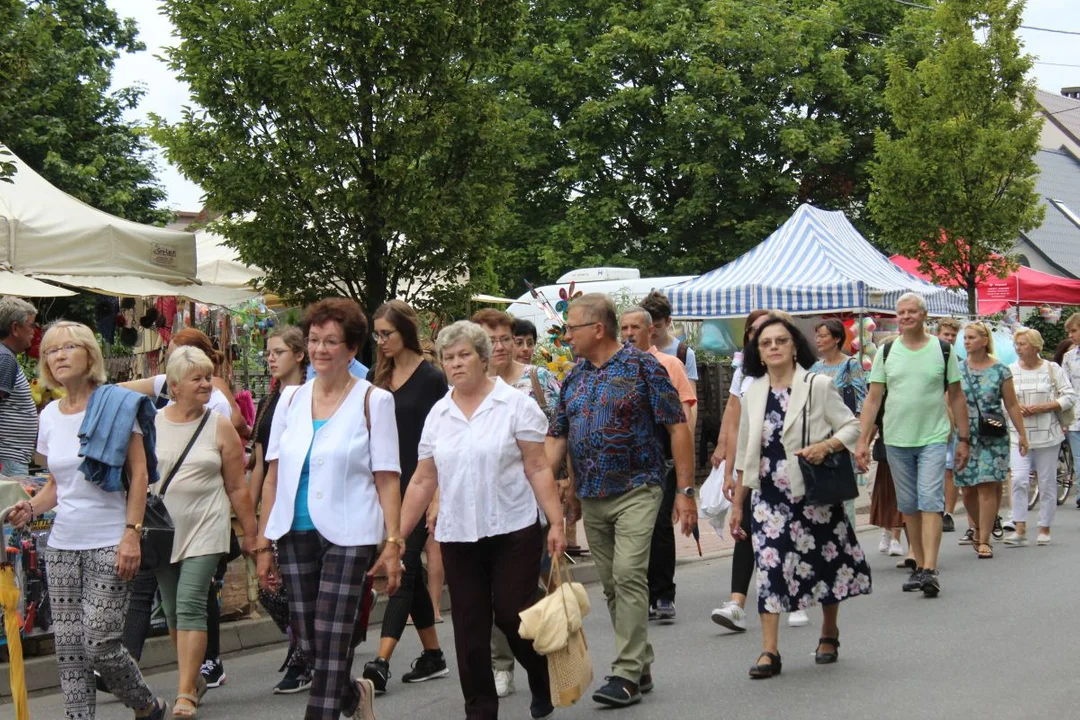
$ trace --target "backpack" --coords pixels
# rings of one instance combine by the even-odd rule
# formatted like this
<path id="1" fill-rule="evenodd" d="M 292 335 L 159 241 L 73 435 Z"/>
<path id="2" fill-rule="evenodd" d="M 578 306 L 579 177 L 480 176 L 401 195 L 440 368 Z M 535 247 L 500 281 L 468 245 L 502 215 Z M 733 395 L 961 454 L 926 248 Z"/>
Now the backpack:
<path id="1" fill-rule="evenodd" d="M 952 345 L 938 337 L 944 361 L 943 380 L 943 391 L 948 392 L 949 383 L 948 378 L 948 364 L 952 349 Z M 881 404 L 875 423 L 883 430 L 883 425 L 885 405 L 888 395 L 887 385 L 883 392 Z M 893 344 L 895 340 L 884 344 L 882 361 L 883 365 L 886 363 Z"/>
<path id="2" fill-rule="evenodd" d="M 676 356 L 684 366 L 686 365 L 688 352 L 688 346 L 682 342 L 680 340 L 677 345 Z"/>

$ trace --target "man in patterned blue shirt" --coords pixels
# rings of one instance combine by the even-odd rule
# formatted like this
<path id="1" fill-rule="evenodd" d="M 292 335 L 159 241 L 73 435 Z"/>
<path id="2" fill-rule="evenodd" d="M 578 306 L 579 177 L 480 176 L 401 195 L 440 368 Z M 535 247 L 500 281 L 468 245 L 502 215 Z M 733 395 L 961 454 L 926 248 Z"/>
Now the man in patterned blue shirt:
<path id="1" fill-rule="evenodd" d="M 678 490 L 674 506 L 685 536 L 691 533 L 698 520 L 693 487 L 693 439 L 678 395 L 666 371 L 652 355 L 619 342 L 616 309 L 607 295 L 592 293 L 573 301 L 567 316 L 566 334 L 579 362 L 565 379 L 555 418 L 549 426 L 548 460 L 554 462 L 564 457 L 569 447 L 587 538 L 601 580 L 614 627 L 617 656 L 606 684 L 592 696 L 600 704 L 621 707 L 640 702 L 641 694 L 652 689 L 651 666 L 655 655 L 647 637 L 649 596 L 647 576 L 653 527 L 662 496 L 664 453 L 658 432 L 668 432 L 676 468 Z"/>

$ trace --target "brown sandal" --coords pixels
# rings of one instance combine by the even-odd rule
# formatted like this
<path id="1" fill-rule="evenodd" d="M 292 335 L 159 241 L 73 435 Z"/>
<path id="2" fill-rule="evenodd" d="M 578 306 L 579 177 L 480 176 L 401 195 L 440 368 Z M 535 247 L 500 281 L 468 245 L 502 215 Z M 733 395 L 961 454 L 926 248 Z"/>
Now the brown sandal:
<path id="1" fill-rule="evenodd" d="M 989 543 L 980 543 L 975 543 L 975 551 L 979 559 L 993 559 L 993 549 Z"/>

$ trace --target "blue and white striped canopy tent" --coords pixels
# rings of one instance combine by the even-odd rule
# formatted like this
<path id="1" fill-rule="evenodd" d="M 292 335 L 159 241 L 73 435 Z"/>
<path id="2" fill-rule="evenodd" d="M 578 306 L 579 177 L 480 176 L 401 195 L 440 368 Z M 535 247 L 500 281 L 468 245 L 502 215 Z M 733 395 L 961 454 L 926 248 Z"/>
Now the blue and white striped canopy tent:
<path id="1" fill-rule="evenodd" d="M 743 317 L 755 308 L 776 309 L 803 315 L 840 312 L 893 312 L 898 298 L 906 292 L 915 292 L 925 299 L 931 315 L 967 315 L 967 300 L 964 294 L 936 286 L 903 271 L 870 244 L 851 224 L 842 212 L 825 211 L 804 203 L 786 222 L 759 245 L 730 263 L 691 280 L 665 288 L 675 317 L 690 319 Z"/>

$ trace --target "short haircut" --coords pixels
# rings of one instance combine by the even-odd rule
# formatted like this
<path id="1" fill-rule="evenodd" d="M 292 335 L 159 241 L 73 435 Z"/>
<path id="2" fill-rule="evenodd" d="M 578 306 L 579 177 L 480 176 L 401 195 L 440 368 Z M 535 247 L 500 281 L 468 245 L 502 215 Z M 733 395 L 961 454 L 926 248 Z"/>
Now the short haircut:
<path id="1" fill-rule="evenodd" d="M 477 311 L 471 318 L 471 322 L 496 329 L 504 327 L 512 330 L 514 323 L 513 317 L 503 311 L 492 308 L 487 308 Z"/>
<path id="2" fill-rule="evenodd" d="M 1024 327 L 1020 327 L 1015 330 L 1013 334 L 1014 340 L 1018 337 L 1025 337 L 1028 343 L 1034 347 L 1039 352 L 1043 351 L 1044 341 L 1040 332 L 1034 328 Z"/>
<path id="3" fill-rule="evenodd" d="M 617 339 L 619 333 L 618 320 L 615 306 L 610 297 L 602 293 L 587 293 L 572 301 L 570 309 L 581 308 L 588 320 L 601 323 L 609 337 Z"/>
<path id="4" fill-rule="evenodd" d="M 636 306 L 623 310 L 620 317 L 624 317 L 630 314 L 640 314 L 644 316 L 646 325 L 651 326 L 654 321 L 650 312 L 644 308 L 639 306 Z"/>
<path id="5" fill-rule="evenodd" d="M 959 333 L 961 329 L 961 322 L 955 318 L 946 317 L 938 320 L 937 323 L 937 329 L 939 333 L 944 328 L 949 328 Z"/>
<path id="6" fill-rule="evenodd" d="M 174 349 L 170 354 L 166 370 L 166 380 L 170 387 L 181 382 L 195 370 L 209 374 L 213 374 L 214 368 L 214 363 L 201 349 L 191 346 L 181 346 Z"/>
<path id="7" fill-rule="evenodd" d="M 902 303 L 915 302 L 921 312 L 926 313 L 928 312 L 928 308 L 924 298 L 916 293 L 912 292 L 907 292 L 899 297 L 896 303 L 897 310 Z"/>
<path id="8" fill-rule="evenodd" d="M 466 320 L 460 320 L 444 328 L 439 332 L 436 342 L 436 352 L 441 362 L 445 349 L 463 342 L 470 344 L 483 361 L 487 363 L 491 356 L 492 345 L 487 333 L 480 324 Z"/>
<path id="9" fill-rule="evenodd" d="M 1 297 L 0 302 L 0 339 L 8 337 L 13 324 L 24 324 L 32 317 L 37 315 L 37 309 L 31 303 L 16 297 Z"/>
<path id="10" fill-rule="evenodd" d="M 308 306 L 300 326 L 306 337 L 310 333 L 311 326 L 320 326 L 328 322 L 335 322 L 341 325 L 346 345 L 355 351 L 361 347 L 366 340 L 368 329 L 368 322 L 361 308 L 355 301 L 343 298 L 326 298 Z"/>
<path id="11" fill-rule="evenodd" d="M 994 355 L 994 342 L 992 333 L 988 325 L 981 321 L 968 323 L 965 327 L 965 332 L 968 330 L 973 330 L 989 341 L 986 349 L 989 355 Z"/>
<path id="12" fill-rule="evenodd" d="M 670 301 L 662 291 L 658 290 L 653 290 L 640 302 L 640 306 L 648 311 L 654 321 L 661 321 L 669 319 L 672 315 L 672 307 Z"/>
<path id="13" fill-rule="evenodd" d="M 531 336 L 535 342 L 538 339 L 537 329 L 534 323 L 526 319 L 519 318 L 515 318 L 513 322 L 512 332 L 515 337 Z"/>
<path id="14" fill-rule="evenodd" d="M 762 324 L 755 336 L 759 337 L 764 330 L 773 325 L 782 325 L 789 333 L 793 340 L 796 365 L 805 369 L 812 367 L 818 360 L 806 337 L 790 322 L 784 319 L 772 317 Z M 744 350 L 743 371 L 745 376 L 754 377 L 761 377 L 767 373 L 767 368 L 763 361 L 756 341 L 749 344 Z"/>
<path id="15" fill-rule="evenodd" d="M 1072 313 L 1065 321 L 1064 327 L 1067 332 L 1072 330 L 1080 326 L 1080 311 Z"/>
<path id="16" fill-rule="evenodd" d="M 841 347 L 846 339 L 846 330 L 843 325 L 843 323 L 836 319 L 829 319 L 817 323 L 814 328 L 815 332 L 824 327 L 828 332 L 837 342 Z"/>
<path id="17" fill-rule="evenodd" d="M 49 388 L 59 388 L 60 384 L 51 373 L 46 354 L 48 350 L 58 347 L 70 341 L 83 347 L 88 353 L 88 365 L 87 378 L 91 384 L 97 386 L 105 384 L 107 380 L 103 355 L 92 330 L 84 324 L 68 321 L 57 321 L 47 327 L 41 341 L 40 350 L 39 375 L 44 385 Z"/>

